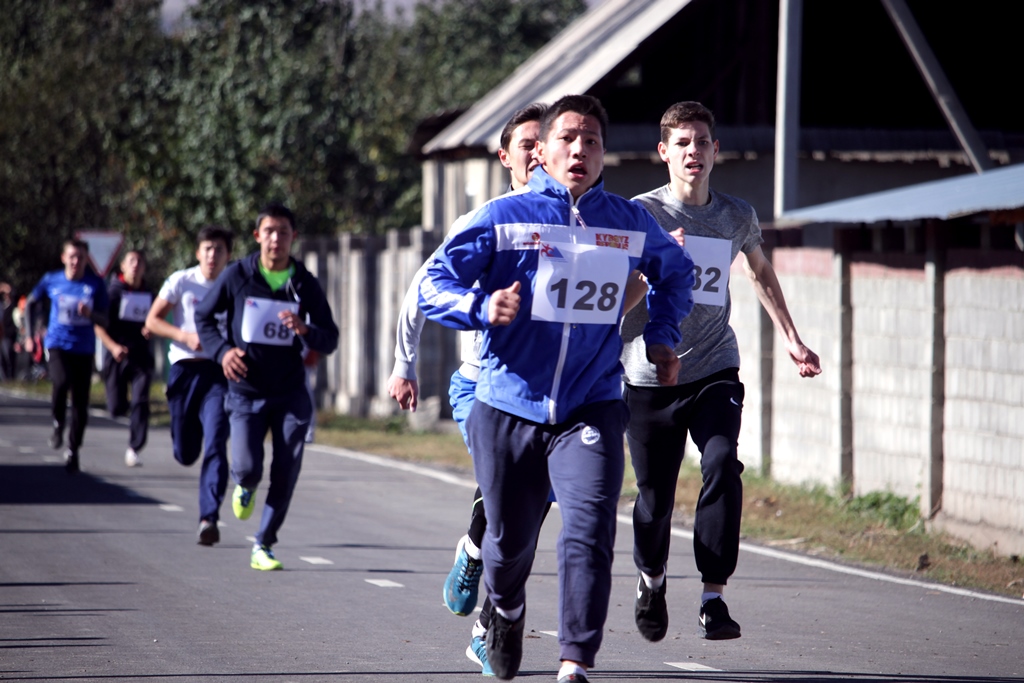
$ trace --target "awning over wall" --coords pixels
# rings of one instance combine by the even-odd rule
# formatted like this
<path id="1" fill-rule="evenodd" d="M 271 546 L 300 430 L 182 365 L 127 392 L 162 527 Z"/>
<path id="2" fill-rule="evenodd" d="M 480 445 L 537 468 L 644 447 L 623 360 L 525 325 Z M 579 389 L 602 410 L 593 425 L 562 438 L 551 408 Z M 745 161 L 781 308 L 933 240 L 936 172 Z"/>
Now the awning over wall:
<path id="1" fill-rule="evenodd" d="M 1024 208 L 1024 163 L 987 171 L 982 174 L 972 174 L 901 188 L 789 211 L 774 221 L 775 227 L 791 227 L 814 223 L 871 223 L 887 221 L 909 221 L 933 218 L 943 220 L 983 212 Z"/>
<path id="2" fill-rule="evenodd" d="M 520 66 L 513 74 L 475 104 L 464 114 L 424 146 L 422 152 L 427 155 L 445 150 L 463 147 L 485 147 L 494 153 L 498 149 L 501 129 L 515 111 L 533 102 L 550 103 L 566 94 L 584 94 L 635 50 L 646 39 L 685 7 L 692 0 L 605 0 L 575 21 L 548 44 Z"/>

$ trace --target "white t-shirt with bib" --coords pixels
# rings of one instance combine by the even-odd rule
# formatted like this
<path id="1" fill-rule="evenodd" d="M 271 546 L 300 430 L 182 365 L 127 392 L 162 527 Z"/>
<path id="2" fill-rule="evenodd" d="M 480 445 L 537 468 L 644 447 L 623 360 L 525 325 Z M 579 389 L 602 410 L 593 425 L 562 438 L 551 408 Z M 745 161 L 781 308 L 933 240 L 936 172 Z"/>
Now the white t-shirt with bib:
<path id="1" fill-rule="evenodd" d="M 195 316 L 195 308 L 212 289 L 214 281 L 205 279 L 199 265 L 173 273 L 167 278 L 160 290 L 158 296 L 174 306 L 173 311 L 173 324 L 186 332 L 196 333 Z M 172 364 L 182 360 L 193 359 L 209 359 L 210 355 L 204 351 L 194 351 L 185 345 L 172 340 L 167 358 Z M 227 339 L 226 313 L 219 313 L 217 317 L 219 331 L 223 337 Z"/>

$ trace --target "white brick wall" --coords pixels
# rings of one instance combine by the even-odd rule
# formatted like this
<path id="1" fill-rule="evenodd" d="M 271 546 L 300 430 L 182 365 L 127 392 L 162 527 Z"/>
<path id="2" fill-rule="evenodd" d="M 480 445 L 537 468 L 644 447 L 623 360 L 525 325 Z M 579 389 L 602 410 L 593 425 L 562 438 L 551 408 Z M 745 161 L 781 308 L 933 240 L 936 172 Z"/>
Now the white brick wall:
<path id="1" fill-rule="evenodd" d="M 851 301 L 853 312 L 853 410 L 854 494 L 861 495 L 873 491 L 890 491 L 910 499 L 921 496 L 927 483 L 927 461 L 930 438 L 930 395 L 931 317 L 928 284 L 923 278 L 923 258 L 921 264 L 910 264 L 902 268 L 855 264 L 851 269 Z"/>
<path id="2" fill-rule="evenodd" d="M 731 325 L 736 334 L 741 358 L 740 377 L 746 390 L 738 448 L 739 457 L 747 469 L 760 472 L 763 463 L 762 430 L 762 398 L 760 388 L 762 384 L 761 362 L 762 352 L 759 322 L 762 308 L 759 301 L 742 268 L 742 255 L 733 264 L 730 277 L 730 291 L 732 304 Z M 688 453 L 696 454 L 692 444 L 688 444 Z"/>
<path id="3" fill-rule="evenodd" d="M 944 480 L 943 517 L 954 521 L 990 526 L 1018 536 L 1020 547 L 1024 548 L 1024 333 L 1024 276 L 1020 270 L 1000 269 L 992 272 L 969 269 L 950 270 L 946 278 L 946 399 L 944 409 Z"/>
<path id="4" fill-rule="evenodd" d="M 834 260 L 831 249 L 775 249 L 773 260 L 788 307 L 804 343 L 820 356 L 823 370 L 821 375 L 812 379 L 800 378 L 779 334 L 775 333 L 772 447 L 772 476 L 781 482 L 817 484 L 833 487 L 839 483 L 841 474 L 840 431 L 840 370 L 839 363 L 841 339 L 839 281 L 833 274 Z"/>

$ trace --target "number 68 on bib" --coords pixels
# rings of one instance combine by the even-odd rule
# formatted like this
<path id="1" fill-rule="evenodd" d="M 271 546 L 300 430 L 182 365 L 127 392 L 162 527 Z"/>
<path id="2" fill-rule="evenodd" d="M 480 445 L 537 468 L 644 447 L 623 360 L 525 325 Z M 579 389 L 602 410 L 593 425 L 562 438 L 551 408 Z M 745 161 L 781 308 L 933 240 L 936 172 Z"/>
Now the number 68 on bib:
<path id="1" fill-rule="evenodd" d="M 295 302 L 282 301 L 255 297 L 246 297 L 241 327 L 241 334 L 243 342 L 282 346 L 287 346 L 292 344 L 295 332 L 284 325 L 278 314 L 283 311 L 290 311 L 297 314 L 299 310 L 299 304 Z"/>

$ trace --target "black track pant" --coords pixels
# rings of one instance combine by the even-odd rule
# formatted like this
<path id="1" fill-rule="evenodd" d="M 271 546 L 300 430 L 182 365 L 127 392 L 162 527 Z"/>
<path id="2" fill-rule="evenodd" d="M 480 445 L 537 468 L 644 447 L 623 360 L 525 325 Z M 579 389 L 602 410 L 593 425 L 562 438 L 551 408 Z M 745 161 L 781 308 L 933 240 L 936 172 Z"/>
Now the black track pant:
<path id="1" fill-rule="evenodd" d="M 150 389 L 154 373 L 153 369 L 137 363 L 129 359 L 117 363 L 109 354 L 105 360 L 104 375 L 108 411 L 112 416 L 119 417 L 128 415 L 130 420 L 130 431 L 129 446 L 137 452 L 146 445 L 150 415 Z"/>
<path id="2" fill-rule="evenodd" d="M 81 446 L 88 417 L 89 394 L 94 364 L 94 354 L 82 354 L 51 348 L 49 351 L 48 371 L 52 384 L 52 412 L 55 430 L 63 430 L 66 422 L 66 403 L 69 390 L 71 394 L 72 410 L 67 443 L 70 450 L 77 454 Z"/>
<path id="3" fill-rule="evenodd" d="M 624 387 L 624 398 L 630 410 L 631 418 L 626 432 L 639 492 L 633 509 L 634 559 L 637 568 L 649 575 L 660 575 L 668 561 L 671 525 L 677 480 L 688 432 L 700 451 L 703 485 L 697 503 L 694 530 L 694 550 L 697 568 L 705 583 L 726 584 L 737 564 L 742 503 L 742 464 L 736 455 L 744 390 L 736 368 L 731 368 L 714 374 L 697 382 L 671 387 Z"/>

